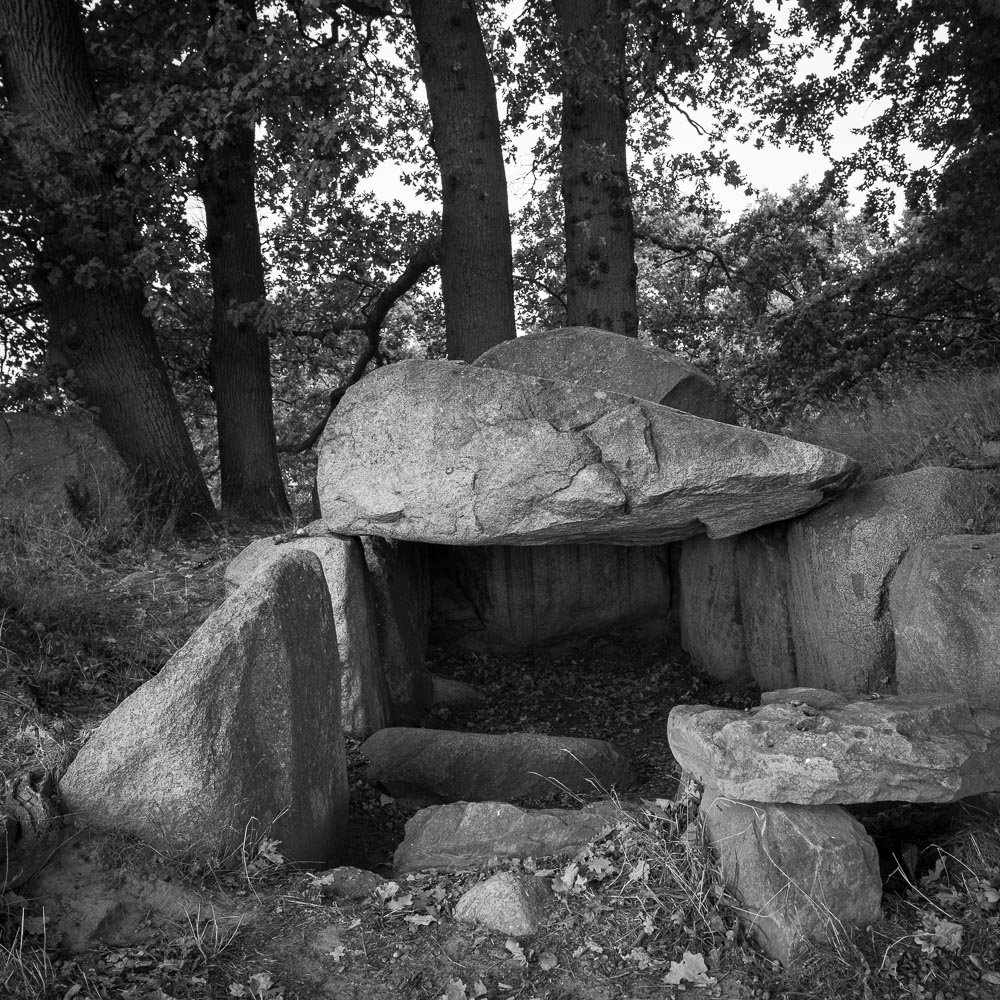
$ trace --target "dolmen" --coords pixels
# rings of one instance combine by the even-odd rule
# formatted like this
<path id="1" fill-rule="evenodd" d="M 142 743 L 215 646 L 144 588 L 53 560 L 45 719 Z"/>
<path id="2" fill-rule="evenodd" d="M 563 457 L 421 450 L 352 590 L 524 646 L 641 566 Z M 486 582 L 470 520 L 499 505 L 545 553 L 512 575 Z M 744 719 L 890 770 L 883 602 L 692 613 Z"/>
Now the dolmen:
<path id="1" fill-rule="evenodd" d="M 881 881 L 876 847 L 862 825 L 843 807 L 880 802 L 947 803 L 1000 788 L 1000 712 L 972 708 L 959 694 L 931 692 L 885 697 L 846 696 L 822 689 L 794 688 L 764 693 L 761 706 L 746 712 L 702 706 L 675 706 L 668 719 L 668 737 L 672 753 L 685 772 L 704 785 L 700 809 L 706 837 L 718 854 L 724 880 L 740 899 L 750 932 L 769 954 L 787 965 L 807 942 L 834 941 L 850 925 L 863 927 L 880 917 Z"/>

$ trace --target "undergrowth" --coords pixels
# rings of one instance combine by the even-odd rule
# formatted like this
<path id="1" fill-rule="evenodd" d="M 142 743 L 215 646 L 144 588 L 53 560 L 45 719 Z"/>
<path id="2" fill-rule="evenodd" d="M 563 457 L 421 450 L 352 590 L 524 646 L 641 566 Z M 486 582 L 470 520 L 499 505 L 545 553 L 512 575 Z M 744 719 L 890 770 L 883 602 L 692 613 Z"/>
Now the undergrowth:
<path id="1" fill-rule="evenodd" d="M 820 410 L 792 421 L 784 429 L 789 436 L 850 455 L 862 464 L 865 479 L 870 480 L 906 472 L 925 466 L 956 466 L 966 468 L 1000 468 L 1000 371 L 953 370 L 939 373 L 910 374 L 844 401 L 824 404 Z"/>

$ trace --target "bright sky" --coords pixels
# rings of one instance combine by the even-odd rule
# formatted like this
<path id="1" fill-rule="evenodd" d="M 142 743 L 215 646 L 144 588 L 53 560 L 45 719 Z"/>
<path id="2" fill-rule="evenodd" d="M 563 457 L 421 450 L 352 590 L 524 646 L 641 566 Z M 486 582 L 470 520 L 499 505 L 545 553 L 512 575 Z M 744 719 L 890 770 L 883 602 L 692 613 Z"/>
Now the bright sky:
<path id="1" fill-rule="evenodd" d="M 730 150 L 741 165 L 748 180 L 756 188 L 782 195 L 804 176 L 816 183 L 822 178 L 829 165 L 829 160 L 822 152 L 806 153 L 787 147 L 771 147 L 760 150 L 733 141 Z M 389 161 L 381 164 L 363 187 L 387 202 L 397 199 L 411 209 L 432 207 L 399 179 L 404 167 L 398 162 Z M 531 149 L 535 136 L 527 135 L 518 142 L 515 161 L 507 166 L 508 195 L 512 213 L 517 211 L 531 196 Z M 847 116 L 834 124 L 832 150 L 840 156 L 858 149 L 860 142 L 852 131 L 870 122 L 875 110 L 871 105 L 859 105 Z M 680 117 L 675 124 L 672 150 L 679 153 L 697 151 L 704 148 L 704 143 L 692 127 Z M 729 188 L 720 180 L 715 186 L 715 193 L 724 208 L 736 216 L 747 206 L 748 200 L 742 189 Z"/>

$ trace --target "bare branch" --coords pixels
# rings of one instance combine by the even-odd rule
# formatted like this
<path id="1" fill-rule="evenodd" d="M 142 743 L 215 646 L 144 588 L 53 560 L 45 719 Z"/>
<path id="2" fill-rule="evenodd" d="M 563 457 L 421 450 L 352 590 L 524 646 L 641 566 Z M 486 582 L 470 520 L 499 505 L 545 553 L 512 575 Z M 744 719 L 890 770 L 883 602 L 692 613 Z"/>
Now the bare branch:
<path id="1" fill-rule="evenodd" d="M 441 245 L 438 238 L 421 245 L 411 257 L 401 275 L 385 287 L 375 299 L 365 320 L 364 330 L 367 341 L 365 349 L 361 352 L 344 384 L 331 392 L 326 413 L 303 439 L 294 443 L 279 444 L 278 448 L 280 452 L 297 454 L 312 448 L 318 440 L 334 410 L 348 389 L 363 377 L 369 363 L 378 355 L 381 331 L 385 319 L 394 304 L 417 284 L 424 274 L 440 262 Z"/>

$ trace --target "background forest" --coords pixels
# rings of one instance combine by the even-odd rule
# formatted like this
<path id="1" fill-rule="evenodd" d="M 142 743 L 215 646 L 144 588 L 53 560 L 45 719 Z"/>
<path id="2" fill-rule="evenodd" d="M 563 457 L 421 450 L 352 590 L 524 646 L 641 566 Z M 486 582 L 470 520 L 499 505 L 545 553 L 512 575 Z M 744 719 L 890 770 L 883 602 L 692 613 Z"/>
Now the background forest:
<path id="1" fill-rule="evenodd" d="M 221 512 L 260 519 L 288 516 L 288 495 L 309 482 L 310 449 L 345 388 L 372 366 L 424 355 L 468 360 L 515 334 L 567 324 L 597 325 L 680 352 L 726 383 L 750 425 L 774 430 L 846 393 L 883 395 L 944 366 L 989 367 L 997 363 L 1000 76 L 1000 5 L 995 0 L 655 2 L 648 0 L 531 0 L 516 3 L 335 0 L 143 2 L 1 0 L 0 19 L 0 409 L 61 408 L 71 401 L 94 412 L 155 503 L 186 516 Z M 741 172 L 741 151 L 753 149 L 821 149 L 831 157 L 826 178 L 781 194 L 750 188 Z M 869 124 L 856 152 L 837 158 L 833 123 L 860 103 Z M 411 206 L 380 198 L 370 178 L 386 160 L 401 163 Z M 531 152 L 532 188 L 510 214 L 505 165 Z M 722 210 L 720 184 L 746 194 L 741 213 Z M 698 152 L 674 137 L 698 134 Z"/>
<path id="2" fill-rule="evenodd" d="M 345 391 L 374 367 L 417 356 L 471 361 L 505 338 L 564 325 L 593 325 L 677 352 L 723 383 L 748 426 L 797 436 L 853 455 L 869 479 L 930 464 L 1000 468 L 1000 0 L 179 0 L 0 0 L 0 411 L 91 412 L 134 474 L 141 502 L 134 523 L 0 516 L 0 831 L 10 845 L 12 790 L 27 788 L 41 803 L 92 727 L 165 665 L 223 598 L 223 572 L 236 553 L 280 521 L 311 519 L 316 443 Z M 640 806 L 578 860 L 549 873 L 561 918 L 525 948 L 451 920 L 456 901 L 481 873 L 384 883 L 352 900 L 333 899 L 320 879 L 288 866 L 266 833 L 229 859 L 158 857 L 114 836 L 70 880 L 83 898 L 106 881 L 179 889 L 195 902 L 167 931 L 136 908 L 136 938 L 71 954 L 55 944 L 58 929 L 0 882 L 0 995 L 15 998 L 406 997 L 446 1000 L 675 997 L 693 984 L 712 997 L 984 998 L 1000 987 L 1000 833 L 994 816 L 902 815 L 899 850 L 921 860 L 888 872 L 882 921 L 786 969 L 769 962 L 740 935 L 738 911 L 692 832 L 693 803 L 669 800 L 678 776 L 665 736 L 666 711 L 683 702 L 749 707 L 757 691 L 711 684 L 681 651 L 605 635 L 564 656 L 538 649 L 515 659 L 431 651 L 431 667 L 485 695 L 467 708 L 436 708 L 431 726 L 488 732 L 554 732 L 612 740 L 643 767 Z M 351 864 L 386 870 L 412 811 L 368 784 L 357 740 L 349 740 Z M 779 192 L 747 180 L 752 157 L 790 158 L 804 151 L 825 156 L 829 170 Z M 842 151 L 845 119 L 867 123 Z"/>

